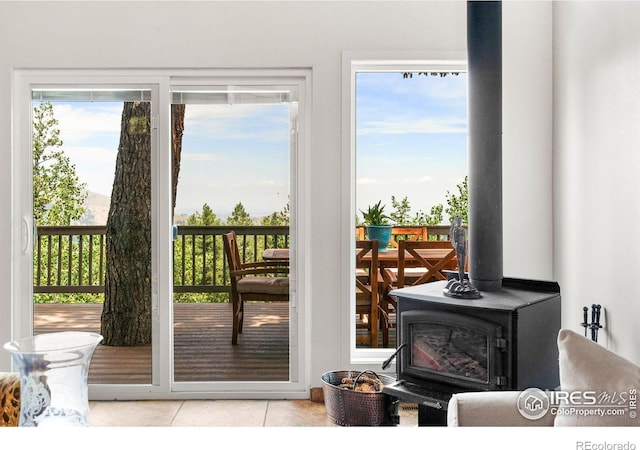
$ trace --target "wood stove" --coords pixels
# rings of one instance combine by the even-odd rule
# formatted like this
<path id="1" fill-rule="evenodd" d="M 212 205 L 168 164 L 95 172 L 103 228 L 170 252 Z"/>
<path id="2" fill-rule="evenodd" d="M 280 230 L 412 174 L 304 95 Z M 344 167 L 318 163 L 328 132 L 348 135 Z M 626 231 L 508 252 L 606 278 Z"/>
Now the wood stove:
<path id="1" fill-rule="evenodd" d="M 520 390 L 532 387 L 543 389 L 555 389 L 559 384 L 557 338 L 560 327 L 560 291 L 557 283 L 505 278 L 501 291 L 483 292 L 482 297 L 474 300 L 456 299 L 445 296 L 442 291 L 447 282 L 436 282 L 395 290 L 390 293 L 398 299 L 397 330 L 398 354 L 396 358 L 397 382 L 384 388 L 385 393 L 419 405 L 419 425 L 445 425 L 448 401 L 453 393 L 467 391 Z"/>
<path id="2" fill-rule="evenodd" d="M 560 288 L 555 282 L 503 278 L 502 201 L 502 24 L 501 1 L 467 1 L 467 42 L 469 86 L 469 267 L 468 279 L 481 294 L 481 299 L 448 298 L 443 292 L 447 282 L 436 282 L 395 290 L 390 293 L 397 298 L 397 382 L 383 389 L 386 394 L 419 404 L 419 425 L 445 425 L 448 402 L 453 393 L 466 391 L 519 390 L 528 388 L 555 389 L 559 385 L 557 338 L 561 323 Z"/>

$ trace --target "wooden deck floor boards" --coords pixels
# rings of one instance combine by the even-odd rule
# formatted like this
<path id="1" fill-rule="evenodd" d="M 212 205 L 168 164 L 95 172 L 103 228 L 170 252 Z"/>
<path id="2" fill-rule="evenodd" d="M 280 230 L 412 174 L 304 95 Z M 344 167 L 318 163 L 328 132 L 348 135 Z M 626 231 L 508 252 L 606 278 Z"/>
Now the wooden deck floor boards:
<path id="1" fill-rule="evenodd" d="M 287 381 L 289 377 L 289 328 L 288 307 L 287 303 L 246 303 L 245 308 L 245 318 L 244 327 L 237 346 L 231 346 L 231 305 L 227 303 L 174 304 L 174 380 L 179 382 L 212 381 Z M 151 384 L 152 350 L 150 345 L 137 347 L 115 347 L 99 345 L 92 358 L 89 373 L 89 384 Z M 75 330 L 100 333 L 101 304 L 34 304 L 34 333 L 39 334 L 51 332 Z M 390 347 L 395 348 L 395 332 L 390 334 Z"/>
<path id="2" fill-rule="evenodd" d="M 289 377 L 289 334 L 288 305 L 275 303 L 249 303 L 245 305 L 245 324 L 237 346 L 231 346 L 231 306 L 226 303 L 212 304 L 174 304 L 174 381 L 286 381 Z M 89 374 L 89 383 L 102 384 L 151 384 L 151 346 L 129 347 L 115 347 L 100 345 L 92 357 Z M 34 333 L 39 334 L 67 330 L 100 332 L 100 316 L 103 306 L 99 304 L 35 304 L 34 309 Z"/>

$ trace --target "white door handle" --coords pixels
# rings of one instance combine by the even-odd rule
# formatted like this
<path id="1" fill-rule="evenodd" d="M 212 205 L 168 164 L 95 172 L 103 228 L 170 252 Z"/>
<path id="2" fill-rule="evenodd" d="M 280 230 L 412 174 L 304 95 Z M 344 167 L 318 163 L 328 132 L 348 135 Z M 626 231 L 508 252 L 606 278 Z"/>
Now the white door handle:
<path id="1" fill-rule="evenodd" d="M 22 254 L 26 254 L 29 248 L 31 241 L 32 235 L 32 231 L 29 222 L 29 218 L 23 215 L 21 224 L 22 226 L 21 240 Z"/>

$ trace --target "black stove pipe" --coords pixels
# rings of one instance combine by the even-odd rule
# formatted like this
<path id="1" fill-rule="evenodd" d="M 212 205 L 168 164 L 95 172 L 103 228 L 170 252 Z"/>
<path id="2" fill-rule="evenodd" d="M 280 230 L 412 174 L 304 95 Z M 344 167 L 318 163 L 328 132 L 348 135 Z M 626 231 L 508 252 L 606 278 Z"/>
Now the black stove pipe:
<path id="1" fill-rule="evenodd" d="M 501 1 L 467 1 L 468 87 L 469 143 L 469 275 L 472 285 L 480 291 L 497 291 L 502 289 L 503 272 L 502 203 L 502 26 Z"/>

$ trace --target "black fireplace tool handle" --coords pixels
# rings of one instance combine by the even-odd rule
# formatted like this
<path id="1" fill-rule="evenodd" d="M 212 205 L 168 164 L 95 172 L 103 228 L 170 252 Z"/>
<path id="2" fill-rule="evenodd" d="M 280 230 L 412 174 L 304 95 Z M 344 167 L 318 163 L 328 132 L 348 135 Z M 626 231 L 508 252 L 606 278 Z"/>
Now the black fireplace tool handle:
<path id="1" fill-rule="evenodd" d="M 587 338 L 587 330 L 591 330 L 591 340 L 597 343 L 598 339 L 598 331 L 603 327 L 600 323 L 601 312 L 601 308 L 602 308 L 600 304 L 593 304 L 591 308 L 591 323 L 587 323 L 588 313 L 588 307 L 583 307 L 583 318 L 584 322 L 581 324 L 584 328 L 584 334 Z"/>
<path id="2" fill-rule="evenodd" d="M 595 328 L 594 335 L 595 339 L 594 340 L 596 343 L 598 340 L 598 332 L 601 327 L 602 329 L 600 322 L 601 306 L 602 305 L 598 304 L 594 306 L 596 311 L 595 317 L 595 321 L 594 328 Z"/>
<path id="3" fill-rule="evenodd" d="M 596 327 L 595 329 L 596 323 L 596 304 L 592 304 L 591 319 L 591 337 L 592 341 L 596 342 Z"/>
<path id="4" fill-rule="evenodd" d="M 589 307 L 585 306 L 583 308 L 583 323 L 581 324 L 584 328 L 584 337 L 587 337 L 587 330 L 589 326 L 588 319 L 588 308 Z"/>
<path id="5" fill-rule="evenodd" d="M 408 343 L 402 343 L 396 350 L 388 359 L 383 362 L 382 366 L 382 370 L 383 370 L 387 369 L 390 365 L 392 361 L 396 356 L 407 344 Z"/>

